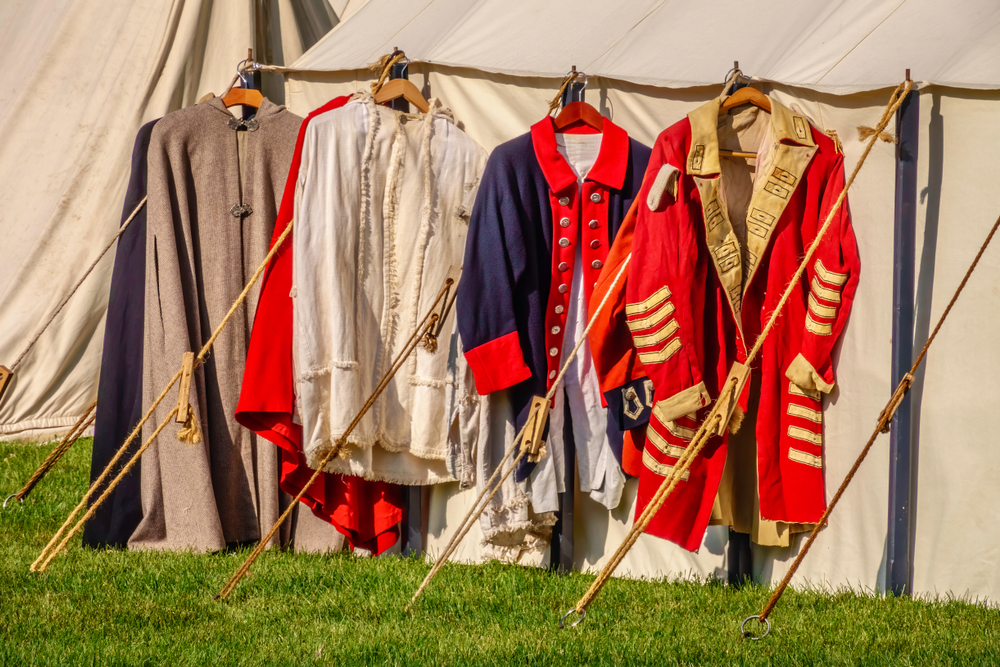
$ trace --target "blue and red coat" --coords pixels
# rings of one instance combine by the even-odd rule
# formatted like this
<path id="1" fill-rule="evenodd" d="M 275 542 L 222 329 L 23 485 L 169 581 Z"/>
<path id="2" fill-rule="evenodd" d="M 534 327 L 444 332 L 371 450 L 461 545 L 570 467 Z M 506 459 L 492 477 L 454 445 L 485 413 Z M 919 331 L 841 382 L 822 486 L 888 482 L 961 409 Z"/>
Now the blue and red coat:
<path id="1" fill-rule="evenodd" d="M 589 301 L 611 245 L 634 198 L 638 196 L 652 149 L 630 138 L 621 128 L 605 118 L 599 155 L 582 183 L 558 150 L 552 117 L 546 117 L 525 134 L 496 147 L 485 168 L 470 221 L 462 277 L 458 290 L 458 324 L 465 354 L 480 396 L 509 388 L 519 429 L 526 418 L 533 395 L 546 395 L 562 363 L 562 345 L 577 253 L 575 245 L 580 238 L 585 295 Z"/>

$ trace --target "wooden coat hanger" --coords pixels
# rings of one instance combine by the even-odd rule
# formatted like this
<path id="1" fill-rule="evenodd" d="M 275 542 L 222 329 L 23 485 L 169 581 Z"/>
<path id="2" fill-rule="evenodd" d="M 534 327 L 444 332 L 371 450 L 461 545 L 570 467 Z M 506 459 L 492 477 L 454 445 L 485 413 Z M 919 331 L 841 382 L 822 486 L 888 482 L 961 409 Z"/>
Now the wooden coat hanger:
<path id="1" fill-rule="evenodd" d="M 403 98 L 423 113 L 428 113 L 430 109 L 429 103 L 414 84 L 406 79 L 393 79 L 386 82 L 382 87 L 374 96 L 374 102 L 381 104 L 386 103 L 396 99 Z"/>
<path id="2" fill-rule="evenodd" d="M 753 88 L 748 85 L 738 90 L 728 97 L 724 103 L 720 106 L 720 112 L 727 112 L 736 107 L 746 104 L 750 104 L 759 108 L 768 113 L 771 113 L 771 104 L 769 98 L 757 89 Z"/>
<path id="3" fill-rule="evenodd" d="M 593 106 L 586 102 L 582 101 L 576 101 L 565 105 L 554 120 L 555 131 L 560 132 L 564 131 L 571 125 L 575 123 L 581 123 L 599 132 L 603 131 L 604 118 Z"/>
<path id="4" fill-rule="evenodd" d="M 720 115 L 745 104 L 750 104 L 770 114 L 772 110 L 770 99 L 760 91 L 747 85 L 737 90 L 728 97 L 720 107 Z M 746 158 L 757 158 L 757 153 L 719 149 L 719 155 L 724 156 Z M 734 62 L 734 70 L 739 71 L 738 62 Z"/>
<path id="5" fill-rule="evenodd" d="M 580 72 L 584 77 L 584 81 L 580 89 L 573 89 L 573 81 L 569 82 L 568 87 L 564 94 L 564 101 L 578 94 L 580 99 L 573 101 L 566 101 L 561 110 L 554 120 L 554 128 L 556 132 L 563 132 L 584 126 L 588 127 L 599 132 L 603 132 L 604 118 L 596 108 L 583 100 L 583 93 L 587 84 L 587 74 Z M 566 75 L 577 73 L 574 65 L 572 71 Z"/>
<path id="6" fill-rule="evenodd" d="M 241 105 L 258 109 L 261 105 L 264 98 L 261 91 L 248 87 L 245 73 L 243 69 L 244 64 L 255 66 L 252 55 L 252 48 L 248 52 L 248 59 L 243 61 L 238 65 L 237 72 L 238 76 L 242 83 L 242 87 L 234 87 L 230 89 L 222 99 L 224 106 L 228 108 L 237 105 Z"/>
<path id="7" fill-rule="evenodd" d="M 413 105 L 422 113 L 428 113 L 430 109 L 429 103 L 416 86 L 405 77 L 405 73 L 398 78 L 393 78 L 385 82 L 382 86 L 374 95 L 374 101 L 379 104 L 384 104 L 401 98 Z M 402 52 L 395 46 L 391 56 L 394 58 Z M 408 65 L 409 61 L 403 53 L 402 59 Z M 405 72 L 405 65 L 402 71 Z"/>

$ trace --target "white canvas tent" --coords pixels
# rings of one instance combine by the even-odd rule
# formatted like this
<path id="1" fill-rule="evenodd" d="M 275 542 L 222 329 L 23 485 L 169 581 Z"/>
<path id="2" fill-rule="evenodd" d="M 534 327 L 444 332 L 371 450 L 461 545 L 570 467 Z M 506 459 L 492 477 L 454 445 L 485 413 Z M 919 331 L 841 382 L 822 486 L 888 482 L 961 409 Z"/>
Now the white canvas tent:
<path id="1" fill-rule="evenodd" d="M 797 105 L 824 128 L 838 131 L 851 170 L 862 150 L 855 127 L 876 123 L 891 92 L 909 67 L 921 87 L 917 251 L 916 344 L 919 349 L 1000 210 L 987 196 L 998 178 L 990 156 L 1000 148 L 1000 5 L 980 0 L 944 4 L 932 0 L 850 1 L 818 5 L 787 0 L 694 2 L 642 0 L 620 2 L 503 0 L 372 0 L 286 70 L 286 104 L 303 114 L 333 97 L 367 87 L 372 77 L 365 65 L 398 46 L 411 58 L 410 77 L 428 95 L 441 98 L 473 138 L 489 149 L 524 132 L 545 113 L 562 77 L 573 64 L 590 75 L 586 98 L 640 140 L 651 144 L 659 132 L 717 93 L 734 60 L 783 102 Z M 999 358 L 991 322 L 1000 321 L 1000 248 L 991 248 L 927 360 L 926 370 L 911 393 L 915 450 L 919 452 L 915 517 L 914 592 L 990 598 L 1000 591 L 1000 536 L 992 529 L 992 510 L 1000 501 L 1000 458 L 984 406 L 1000 404 Z M 853 463 L 891 391 L 890 377 L 895 152 L 889 144 L 878 145 L 849 196 L 863 263 L 860 291 L 838 356 L 838 385 L 826 408 L 826 450 L 828 497 Z M 888 484 L 888 437 L 879 442 L 802 568 L 796 584 L 881 590 L 885 584 Z M 619 571 L 630 576 L 725 575 L 725 529 L 710 528 L 700 553 L 689 554 L 661 540 L 643 535 Z M 602 565 L 629 528 L 635 493 L 634 480 L 621 507 L 610 515 L 586 497 L 576 496 L 576 567 L 589 571 Z M 439 554 L 473 495 L 441 486 L 433 490 L 428 550 Z M 802 541 L 787 549 L 756 548 L 754 562 L 760 579 L 775 582 L 783 575 Z M 481 535 L 475 527 L 456 556 L 464 561 L 482 559 Z"/>
<path id="2" fill-rule="evenodd" d="M 106 3 L 95 0 L 22 0 L 0 5 L 0 227 L 5 259 L 0 265 L 0 363 L 8 363 L 116 230 L 132 138 L 140 124 L 226 86 L 252 38 L 260 58 L 278 66 L 289 62 L 322 31 L 321 17 L 338 26 L 286 70 L 286 104 L 302 115 L 330 99 L 367 86 L 372 76 L 365 66 L 398 45 L 412 58 L 411 79 L 452 108 L 471 136 L 488 149 L 525 131 L 543 115 L 565 72 L 573 64 L 590 75 L 586 98 L 644 143 L 717 92 L 734 60 L 778 97 L 839 134 L 851 169 L 862 151 L 854 127 L 875 122 L 906 67 L 921 82 L 917 270 L 917 344 L 922 343 L 1000 209 L 989 197 L 997 177 L 991 158 L 1000 148 L 1000 6 L 986 0 L 939 3 L 932 0 L 849 1 L 819 5 L 786 0 L 685 2 L 681 1 L 375 0 L 344 3 L 304 0 Z M 992 529 L 991 510 L 1000 500 L 1000 460 L 987 416 L 1000 399 L 1000 355 L 992 335 L 1000 308 L 1000 248 L 990 249 L 939 339 L 912 393 L 914 444 L 918 451 L 914 592 L 993 597 L 1000 589 L 1000 537 Z M 827 485 L 836 486 L 857 455 L 890 391 L 894 158 L 891 145 L 876 146 L 849 198 L 863 262 L 861 289 L 838 357 L 838 389 L 826 408 Z M 0 437 L 66 429 L 94 398 L 111 260 L 106 259 L 26 359 L 15 385 L 0 406 Z M 887 441 L 879 443 L 804 565 L 797 583 L 870 589 L 884 585 L 888 463 Z M 645 535 L 624 562 L 622 573 L 643 576 L 725 573 L 725 531 L 712 528 L 697 555 Z M 622 507 L 609 515 L 586 498 L 576 497 L 577 568 L 598 568 L 628 530 L 635 490 L 633 481 Z M 432 495 L 429 551 L 438 554 L 472 498 L 441 486 Z M 762 581 L 776 581 L 794 557 L 798 547 L 756 551 L 755 564 Z M 483 556 L 476 528 L 456 557 L 471 561 Z M 266 7 L 269 20 L 252 29 L 251 7 Z"/>
<path id="3" fill-rule="evenodd" d="M 11 365 L 35 333 L 117 231 L 135 135 L 141 124 L 198 101 L 207 92 L 223 93 L 252 45 L 258 59 L 280 64 L 293 61 L 364 0 L 198 0 L 194 2 L 77 0 L 15 0 L 0 3 L 0 218 L 3 247 L 0 265 L 0 364 Z M 0 438 L 29 438 L 55 434 L 72 426 L 96 396 L 105 313 L 114 254 L 113 248 L 27 355 L 0 405 Z M 280 98 L 283 92 L 280 78 L 264 82 L 265 92 Z"/>

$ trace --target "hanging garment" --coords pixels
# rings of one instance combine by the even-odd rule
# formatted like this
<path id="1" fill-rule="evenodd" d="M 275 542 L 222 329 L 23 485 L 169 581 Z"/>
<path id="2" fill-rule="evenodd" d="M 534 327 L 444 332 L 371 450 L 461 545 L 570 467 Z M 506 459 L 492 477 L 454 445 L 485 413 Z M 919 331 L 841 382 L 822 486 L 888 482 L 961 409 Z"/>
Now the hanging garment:
<path id="1" fill-rule="evenodd" d="M 309 465 L 316 466 L 356 416 L 437 297 L 451 266 L 461 266 L 469 211 L 487 154 L 456 126 L 451 114 L 434 100 L 430 114 L 404 114 L 376 104 L 370 94 L 359 94 L 343 107 L 316 117 L 306 126 L 296 196 L 293 277 L 294 344 L 297 408 L 302 421 L 303 447 Z M 443 320 L 437 351 L 420 343 L 350 435 L 346 452 L 328 463 L 325 470 L 402 484 L 419 485 L 453 481 L 446 462 L 452 439 L 462 432 L 459 406 L 473 399 L 460 395 L 458 382 L 464 362 L 458 355 L 453 312 Z"/>
<path id="2" fill-rule="evenodd" d="M 293 363 L 292 236 L 283 243 L 262 277 L 260 297 L 251 335 L 240 397 L 235 416 L 238 422 L 281 448 L 280 488 L 294 497 L 307 485 L 314 471 L 308 467 L 302 448 L 302 429 L 297 420 L 295 401 L 295 377 Z M 306 490 L 302 500 L 316 516 L 329 523 L 346 536 L 352 547 L 359 547 L 378 555 L 396 543 L 402 518 L 403 491 L 398 485 L 323 472 Z M 272 244 L 282 234 L 293 217 L 295 194 L 301 160 L 302 145 L 309 122 L 317 116 L 345 105 L 350 97 L 342 95 L 309 114 L 299 130 L 296 146 L 275 226 Z"/>
<path id="3" fill-rule="evenodd" d="M 301 119 L 265 99 L 252 120 L 237 120 L 217 97 L 200 104 L 166 115 L 153 129 L 149 146 L 143 374 L 143 407 L 147 409 L 179 367 L 183 352 L 201 350 L 266 254 Z M 194 371 L 190 404 L 204 439 L 194 446 L 175 439 L 180 425 L 170 422 L 141 458 L 143 519 L 128 542 L 131 548 L 213 550 L 258 540 L 277 518 L 287 500 L 280 495 L 278 452 L 241 427 L 232 416 L 237 402 L 252 318 L 257 306 L 257 289 L 253 289 L 231 323 L 220 333 L 204 365 Z M 331 527 L 305 512 L 279 538 L 286 542 L 291 531 L 312 549 L 338 548 L 343 538 Z M 171 393 L 143 427 L 143 439 L 149 438 L 174 405 L 176 393 Z"/>
<path id="4" fill-rule="evenodd" d="M 94 432 L 91 472 L 91 483 L 95 482 L 142 417 L 142 388 L 146 221 L 148 208 L 144 205 L 119 238 L 111 282 L 105 329 Z M 140 490 L 140 467 L 132 468 L 84 526 L 83 545 L 94 548 L 124 547 L 142 517 Z M 146 157 L 155 120 L 142 126 L 137 134 L 132 155 L 130 180 L 127 187 L 122 216 L 123 225 L 146 195 Z M 127 461 L 142 444 L 137 437 L 120 461 Z M 110 479 L 95 492 L 91 503 L 104 492 Z"/>
<path id="5" fill-rule="evenodd" d="M 638 191 L 651 151 L 606 119 L 599 135 L 557 135 L 551 117 L 533 125 L 530 132 L 498 147 L 489 160 L 473 213 L 458 300 L 459 325 L 466 357 L 480 395 L 506 394 L 491 400 L 504 407 L 513 423 L 506 429 L 492 429 L 493 439 L 480 441 L 480 479 L 483 484 L 526 419 L 533 396 L 545 396 L 588 322 L 587 301 L 625 212 Z M 522 469 L 508 487 L 502 490 L 482 519 L 483 531 L 492 540 L 515 544 L 522 528 L 537 532 L 551 526 L 551 513 L 558 511 L 558 494 L 566 491 L 564 452 L 567 447 L 575 448 L 581 490 L 611 509 L 618 505 L 624 480 L 611 445 L 622 441 L 611 434 L 589 350 L 585 342 L 564 376 L 564 386 L 556 394 L 548 425 L 547 454 L 536 467 Z M 503 412 L 490 408 L 490 419 L 500 419 Z M 496 435 L 509 434 L 502 442 Z"/>
<path id="6" fill-rule="evenodd" d="M 719 117 L 721 100 L 713 100 L 663 132 L 657 141 L 636 214 L 634 234 L 622 236 L 622 244 L 631 243 L 628 281 L 611 300 L 616 304 L 592 331 L 600 365 L 621 384 L 619 402 L 641 421 L 640 406 L 627 391 L 650 381 L 655 389 L 646 437 L 636 511 L 641 513 L 696 431 L 701 410 L 716 396 L 733 362 L 743 362 L 844 186 L 843 159 L 830 137 L 812 127 L 806 117 L 773 100 L 770 117 L 755 107 Z M 832 349 L 847 320 L 859 277 L 860 265 L 848 207 L 845 201 L 754 363 L 752 377 L 738 403 L 745 412 L 752 385 L 758 385 L 755 468 L 741 462 L 725 472 L 730 435 L 713 439 L 685 474 L 664 510 L 658 513 L 646 531 L 697 550 L 718 498 L 730 506 L 716 507 L 716 514 L 742 532 L 761 532 L 745 525 L 747 512 L 732 508 L 735 476 L 750 474 L 757 478 L 744 486 L 756 487 L 760 507 L 751 520 L 803 524 L 817 522 L 824 510 L 821 395 L 833 389 Z M 787 533 L 802 526 L 770 526 L 764 543 L 787 543 Z M 757 159 L 719 158 L 719 147 L 757 152 Z M 594 299 L 611 285 L 609 265 Z M 745 445 L 729 465 L 746 460 Z M 630 330 L 633 346 L 622 345 L 625 330 Z M 615 249 L 619 264 L 627 249 Z M 730 477 L 726 488 L 720 489 L 722 477 Z M 738 428 L 741 411 L 729 428 Z"/>

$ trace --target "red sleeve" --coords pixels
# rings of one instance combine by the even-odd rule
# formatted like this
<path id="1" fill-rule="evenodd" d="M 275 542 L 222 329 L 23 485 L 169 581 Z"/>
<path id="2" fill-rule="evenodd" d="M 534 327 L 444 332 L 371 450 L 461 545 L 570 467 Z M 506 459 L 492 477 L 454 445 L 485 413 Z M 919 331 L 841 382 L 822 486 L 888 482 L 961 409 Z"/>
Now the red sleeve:
<path id="1" fill-rule="evenodd" d="M 654 211 L 646 204 L 651 184 L 647 178 L 640 196 L 633 243 L 632 266 L 626 290 L 625 317 L 638 357 L 655 388 L 657 411 L 661 422 L 673 420 L 696 411 L 711 401 L 701 373 L 701 361 L 704 355 L 700 316 L 704 309 L 707 268 L 698 251 L 698 228 L 702 217 L 700 201 L 693 185 L 680 183 L 668 202 Z M 661 135 L 654 148 L 647 173 L 656 175 L 665 164 L 681 170 L 686 161 L 677 158 L 667 139 Z"/>
<path id="2" fill-rule="evenodd" d="M 832 349 L 846 324 L 860 276 L 860 263 L 848 205 L 846 199 L 833 217 L 831 225 L 806 269 L 809 290 L 801 351 L 792 361 L 786 372 L 786 377 L 805 390 L 829 393 L 833 387 Z M 838 155 L 831 168 L 825 187 L 817 225 L 822 225 L 843 189 L 845 180 L 844 175 L 843 156 Z M 806 237 L 805 241 L 810 245 L 814 239 Z"/>
<path id="3" fill-rule="evenodd" d="M 625 315 L 625 296 L 631 263 L 618 282 L 601 312 L 596 314 L 589 335 L 590 350 L 603 395 L 633 381 L 645 377 L 646 373 L 635 349 Z M 637 210 L 640 200 L 637 196 L 624 219 L 604 264 L 589 305 L 590 312 L 595 313 L 601 302 L 612 288 L 615 279 L 624 263 L 630 260 L 632 252 Z"/>

